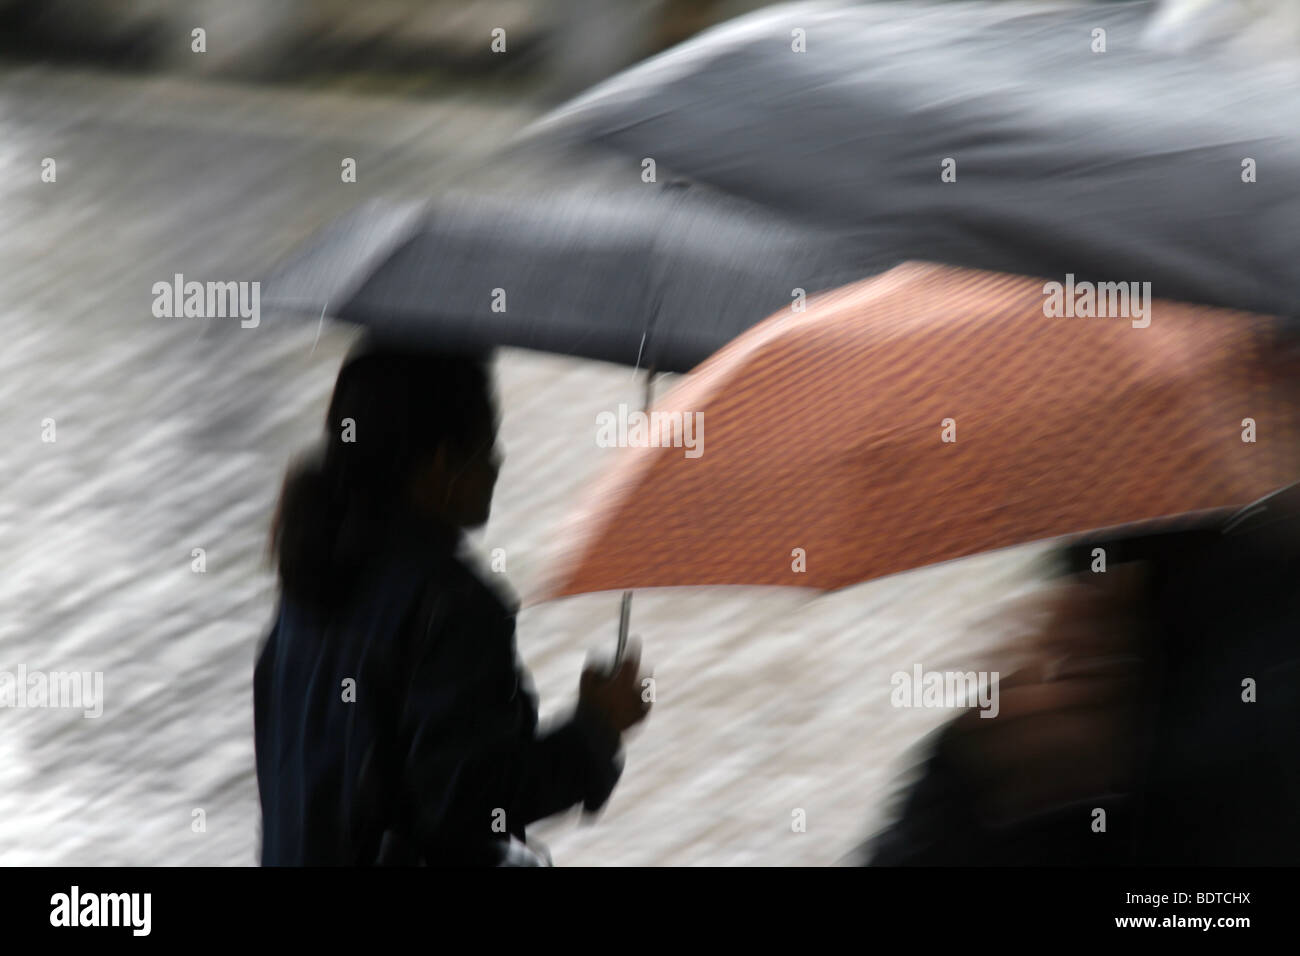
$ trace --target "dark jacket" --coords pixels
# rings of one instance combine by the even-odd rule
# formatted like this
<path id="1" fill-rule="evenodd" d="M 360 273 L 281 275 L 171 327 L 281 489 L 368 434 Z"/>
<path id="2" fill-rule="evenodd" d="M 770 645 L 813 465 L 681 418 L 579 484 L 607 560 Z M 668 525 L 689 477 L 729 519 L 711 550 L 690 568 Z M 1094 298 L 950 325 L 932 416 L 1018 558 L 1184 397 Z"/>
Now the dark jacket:
<path id="1" fill-rule="evenodd" d="M 1147 598 L 1148 632 L 1141 678 L 1144 710 L 1129 731 L 1138 745 L 1138 773 L 1132 793 L 1106 796 L 1108 831 L 1104 839 L 1091 831 L 1089 811 L 1099 799 L 1083 800 L 1007 827 L 989 827 L 975 818 L 973 789 L 952 758 L 952 726 L 933 737 L 921 777 L 907 792 L 899 819 L 864 848 L 862 857 L 877 865 L 1295 865 L 1300 862 L 1300 776 L 1294 757 L 1300 724 L 1300 486 L 1291 486 L 1246 508 L 1230 518 L 1210 517 L 1177 531 L 1088 537 L 1065 552 L 1069 570 L 1087 572 L 1094 547 L 1104 547 L 1110 564 L 1141 561 L 1151 569 Z M 1257 701 L 1243 701 L 1244 679 L 1257 681 Z"/>
<path id="2" fill-rule="evenodd" d="M 377 560 L 344 603 L 326 613 L 282 599 L 277 620 L 256 664 L 254 685 L 256 763 L 262 805 L 262 865 L 499 864 L 515 838 L 524 841 L 526 825 L 580 803 L 591 812 L 604 805 L 621 771 L 618 735 L 592 716 L 581 712 L 539 737 L 536 698 L 515 652 L 515 601 L 503 598 L 458 557 L 459 536 L 409 524 L 384 535 Z"/>

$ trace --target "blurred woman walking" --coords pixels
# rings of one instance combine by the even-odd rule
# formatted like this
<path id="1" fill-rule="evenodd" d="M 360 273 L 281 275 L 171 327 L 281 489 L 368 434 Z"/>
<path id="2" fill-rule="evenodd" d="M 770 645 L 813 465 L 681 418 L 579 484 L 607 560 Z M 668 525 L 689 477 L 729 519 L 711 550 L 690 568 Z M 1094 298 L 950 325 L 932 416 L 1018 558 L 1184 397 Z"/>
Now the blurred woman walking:
<path id="1" fill-rule="evenodd" d="M 272 544 L 283 592 L 277 617 L 255 669 L 255 732 L 264 865 L 494 865 L 542 862 L 525 848 L 527 825 L 578 804 L 594 812 L 606 802 L 621 772 L 620 735 L 645 717 L 637 651 L 628 654 L 613 673 L 591 667 L 581 676 L 578 706 L 570 719 L 539 735 L 536 699 L 515 650 L 515 602 L 484 580 L 459 553 L 463 531 L 485 524 L 500 464 L 496 449 L 497 413 L 486 362 L 480 358 L 415 353 L 363 344 L 343 365 L 329 406 L 323 450 L 289 471 L 273 526 Z"/>

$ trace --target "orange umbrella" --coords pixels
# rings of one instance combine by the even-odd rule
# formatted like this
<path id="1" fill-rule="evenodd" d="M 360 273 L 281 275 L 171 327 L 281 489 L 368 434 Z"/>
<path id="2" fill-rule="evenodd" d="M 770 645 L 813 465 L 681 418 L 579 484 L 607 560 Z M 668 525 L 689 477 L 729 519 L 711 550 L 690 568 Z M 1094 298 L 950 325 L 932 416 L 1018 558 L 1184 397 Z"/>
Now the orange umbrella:
<path id="1" fill-rule="evenodd" d="M 603 425 L 629 447 L 620 448 L 567 536 L 573 545 L 542 597 L 602 590 L 687 585 L 789 585 L 827 589 L 1018 543 L 1200 510 L 1240 505 L 1300 476 L 1300 421 L 1290 383 L 1300 381 L 1294 350 L 1274 347 L 1277 318 L 1160 300 L 1146 302 L 1150 323 L 1123 317 L 1081 317 L 1084 284 L 1065 288 L 1055 303 L 1080 303 L 1069 317 L 1050 317 L 1043 279 L 910 263 L 769 318 L 708 359 L 655 407 L 648 428 L 632 414 L 612 413 Z"/>

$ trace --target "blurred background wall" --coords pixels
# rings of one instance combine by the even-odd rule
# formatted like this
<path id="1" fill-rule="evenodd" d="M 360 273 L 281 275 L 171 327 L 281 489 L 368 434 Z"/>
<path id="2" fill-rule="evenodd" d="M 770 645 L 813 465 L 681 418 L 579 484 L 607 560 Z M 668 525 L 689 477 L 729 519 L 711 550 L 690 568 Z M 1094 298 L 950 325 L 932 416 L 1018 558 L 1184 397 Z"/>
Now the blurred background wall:
<path id="1" fill-rule="evenodd" d="M 716 23 L 764 5 L 760 0 L 487 0 L 368 0 L 362 4 L 345 0 L 0 0 L 0 34 L 7 52 L 116 64 L 134 69 L 204 72 L 245 79 L 320 77 L 331 72 L 388 76 L 411 83 L 472 77 L 486 81 L 515 80 L 540 85 L 546 95 L 563 97 Z M 208 31 L 208 55 L 190 56 L 190 31 L 198 25 Z M 511 57 L 496 56 L 488 47 L 492 29 L 505 29 Z"/>

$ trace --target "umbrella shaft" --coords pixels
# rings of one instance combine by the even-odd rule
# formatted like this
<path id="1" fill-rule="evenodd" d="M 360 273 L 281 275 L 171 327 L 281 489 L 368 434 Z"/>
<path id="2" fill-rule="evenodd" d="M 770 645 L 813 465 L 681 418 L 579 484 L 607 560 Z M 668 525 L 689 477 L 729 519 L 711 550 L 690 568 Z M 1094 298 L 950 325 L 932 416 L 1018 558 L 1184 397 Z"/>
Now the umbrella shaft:
<path id="1" fill-rule="evenodd" d="M 625 591 L 622 597 L 616 654 L 614 666 L 615 670 L 622 661 L 626 647 L 628 634 L 632 591 Z"/>

